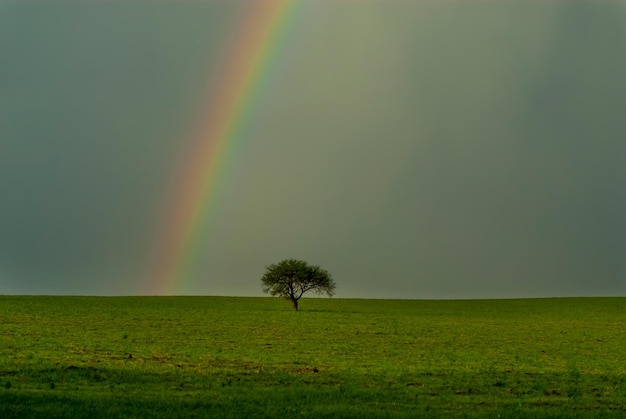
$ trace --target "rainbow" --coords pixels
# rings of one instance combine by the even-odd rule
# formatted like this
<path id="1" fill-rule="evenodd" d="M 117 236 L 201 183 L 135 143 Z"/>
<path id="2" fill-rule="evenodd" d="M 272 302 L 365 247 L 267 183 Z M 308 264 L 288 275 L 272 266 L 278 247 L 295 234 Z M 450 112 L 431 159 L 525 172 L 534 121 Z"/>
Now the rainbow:
<path id="1" fill-rule="evenodd" d="M 171 190 L 163 209 L 162 220 L 155 238 L 155 245 L 147 275 L 143 282 L 142 294 L 170 295 L 184 282 L 189 273 L 191 258 L 203 236 L 207 234 L 205 225 L 215 211 L 221 190 L 224 186 L 227 168 L 237 150 L 241 148 L 245 140 L 242 135 L 251 112 L 257 103 L 262 90 L 263 81 L 267 78 L 280 45 L 295 9 L 296 0 L 258 0 L 247 5 L 243 16 L 236 25 L 233 38 L 220 64 L 221 68 L 209 83 L 212 88 L 207 102 L 206 110 L 180 163 L 179 168 L 170 186 Z"/>

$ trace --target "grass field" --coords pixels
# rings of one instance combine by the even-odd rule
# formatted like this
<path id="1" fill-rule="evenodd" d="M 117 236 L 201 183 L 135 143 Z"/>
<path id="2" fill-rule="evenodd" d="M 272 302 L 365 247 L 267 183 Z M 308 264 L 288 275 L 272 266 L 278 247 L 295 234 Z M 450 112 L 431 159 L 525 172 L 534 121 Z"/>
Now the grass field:
<path id="1" fill-rule="evenodd" d="M 0 296 L 0 418 L 222 417 L 542 417 L 626 417 L 626 298 L 595 298 L 450 301 L 302 299 L 300 312 L 292 313 L 289 301 L 266 298 L 195 297 L 58 297 Z"/>

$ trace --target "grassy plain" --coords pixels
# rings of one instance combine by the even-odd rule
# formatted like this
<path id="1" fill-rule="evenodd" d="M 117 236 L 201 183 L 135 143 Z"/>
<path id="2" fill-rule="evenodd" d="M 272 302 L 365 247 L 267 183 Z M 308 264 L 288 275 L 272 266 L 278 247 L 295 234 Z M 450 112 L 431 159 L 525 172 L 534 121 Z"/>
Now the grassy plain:
<path id="1" fill-rule="evenodd" d="M 626 298 L 594 298 L 452 301 L 303 299 L 300 313 L 292 312 L 288 301 L 268 298 L 190 297 L 64 297 L 0 296 L 0 418 L 222 417 L 524 417 L 626 417 Z"/>

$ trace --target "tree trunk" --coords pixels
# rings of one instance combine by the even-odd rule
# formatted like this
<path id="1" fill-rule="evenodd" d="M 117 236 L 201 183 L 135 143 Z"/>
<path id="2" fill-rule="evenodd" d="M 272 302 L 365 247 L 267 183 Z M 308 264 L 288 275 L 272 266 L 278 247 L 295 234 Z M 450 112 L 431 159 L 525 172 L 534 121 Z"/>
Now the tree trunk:
<path id="1" fill-rule="evenodd" d="M 294 311 L 298 312 L 298 300 L 294 299 L 292 299 L 293 307 Z"/>

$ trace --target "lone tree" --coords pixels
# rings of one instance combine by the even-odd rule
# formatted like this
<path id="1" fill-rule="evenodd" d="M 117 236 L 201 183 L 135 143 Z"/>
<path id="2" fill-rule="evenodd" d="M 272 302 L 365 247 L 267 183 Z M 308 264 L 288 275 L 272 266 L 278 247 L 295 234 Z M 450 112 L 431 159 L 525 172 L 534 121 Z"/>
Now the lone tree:
<path id="1" fill-rule="evenodd" d="M 278 296 L 292 301 L 294 311 L 298 311 L 298 300 L 302 297 L 305 292 L 311 291 L 318 294 L 326 293 L 330 297 L 334 294 L 335 284 L 330 274 L 325 270 L 317 266 L 312 266 L 303 261 L 294 259 L 288 259 L 276 264 L 272 264 L 266 267 L 266 271 L 262 278 L 263 291 L 273 296 Z"/>

